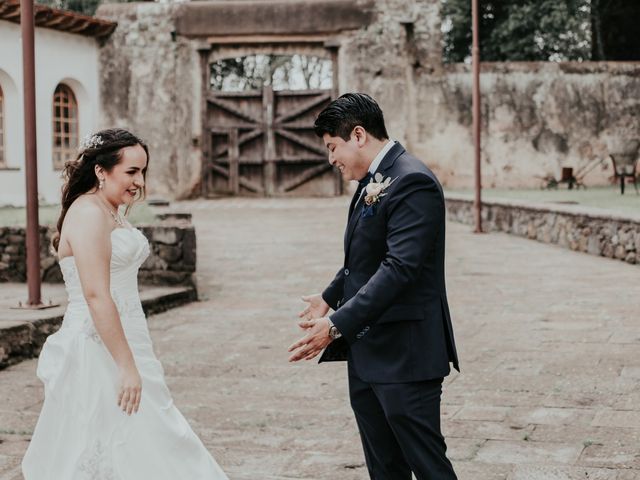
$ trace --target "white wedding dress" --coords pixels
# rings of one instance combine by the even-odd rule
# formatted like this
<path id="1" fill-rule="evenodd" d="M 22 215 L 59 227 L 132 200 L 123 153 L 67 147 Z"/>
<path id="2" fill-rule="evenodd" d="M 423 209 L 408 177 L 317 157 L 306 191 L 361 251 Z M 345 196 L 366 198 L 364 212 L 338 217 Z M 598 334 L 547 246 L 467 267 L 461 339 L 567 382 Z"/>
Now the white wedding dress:
<path id="1" fill-rule="evenodd" d="M 226 476 L 174 405 L 165 381 L 162 366 L 154 354 L 145 316 L 139 298 L 137 280 L 138 269 L 149 254 L 149 243 L 140 231 L 132 228 L 118 228 L 112 232 L 111 292 L 142 380 L 142 395 L 138 413 L 127 416 L 117 405 L 119 374 L 114 361 L 96 331 L 85 299 L 73 257 L 65 257 L 60 262 L 69 301 L 61 328 L 47 339 L 40 355 L 37 372 L 45 387 L 45 401 L 30 444 L 22 463 L 24 480 L 224 480 Z"/>

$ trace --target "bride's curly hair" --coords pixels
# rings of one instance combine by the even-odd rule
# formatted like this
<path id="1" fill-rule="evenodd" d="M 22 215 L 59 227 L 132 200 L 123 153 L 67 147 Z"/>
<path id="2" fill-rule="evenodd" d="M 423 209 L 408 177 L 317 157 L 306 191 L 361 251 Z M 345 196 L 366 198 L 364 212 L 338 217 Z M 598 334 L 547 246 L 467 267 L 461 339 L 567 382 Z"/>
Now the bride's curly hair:
<path id="1" fill-rule="evenodd" d="M 59 244 L 61 229 L 68 209 L 77 198 L 86 193 L 98 188 L 98 179 L 95 173 L 95 166 L 99 164 L 105 171 L 110 171 L 120 162 L 122 148 L 139 145 L 144 149 L 149 161 L 148 146 L 139 138 L 128 131 L 120 128 L 113 128 L 99 131 L 92 135 L 82 147 L 76 159 L 66 162 L 62 174 L 64 181 L 62 189 L 61 213 L 56 226 L 57 230 L 52 239 L 52 247 L 57 252 Z M 144 198 L 144 189 L 139 198 Z"/>

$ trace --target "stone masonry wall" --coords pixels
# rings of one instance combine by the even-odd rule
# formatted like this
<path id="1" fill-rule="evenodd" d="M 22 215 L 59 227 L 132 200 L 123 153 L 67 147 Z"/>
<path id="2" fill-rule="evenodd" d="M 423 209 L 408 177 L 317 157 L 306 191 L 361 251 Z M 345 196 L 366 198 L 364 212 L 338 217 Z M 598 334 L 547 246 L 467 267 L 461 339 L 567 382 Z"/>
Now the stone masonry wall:
<path id="1" fill-rule="evenodd" d="M 562 167 L 573 167 L 575 172 L 594 165 L 583 181 L 590 185 L 606 184 L 613 173 L 607 150 L 607 138 L 638 138 L 640 129 L 640 62 L 588 62 L 582 63 L 511 62 L 483 65 L 481 77 L 482 111 L 482 170 L 484 186 L 508 188 L 542 186 L 544 176 L 559 178 Z M 473 186 L 472 85 L 471 66 L 463 64 L 443 64 L 440 7 L 440 0 L 376 0 L 376 21 L 367 28 L 344 36 L 341 43 L 339 67 L 341 92 L 360 91 L 369 93 L 377 99 L 384 111 L 389 134 L 433 169 L 443 183 L 451 188 L 469 188 Z"/>
<path id="2" fill-rule="evenodd" d="M 539 62 L 484 64 L 481 79 L 483 120 L 482 125 L 483 185 L 504 188 L 541 187 L 545 176 L 560 178 L 561 167 L 573 167 L 577 173 L 593 162 L 594 167 L 584 180 L 587 185 L 606 184 L 613 173 L 607 150 L 607 137 L 632 138 L 640 131 L 640 62 L 564 63 Z M 374 0 L 370 23 L 365 27 L 332 35 L 331 43 L 338 45 L 338 92 L 363 91 L 375 97 L 384 109 L 389 134 L 432 168 L 447 187 L 464 188 L 473 186 L 473 151 L 470 65 L 442 63 L 440 0 Z M 97 15 L 119 22 L 118 27 L 101 50 L 102 124 L 128 126 L 148 141 L 152 152 L 149 173 L 149 193 L 175 199 L 197 193 L 200 173 L 200 69 L 197 48 L 209 46 L 205 37 L 193 40 L 175 33 L 178 5 L 145 2 L 102 5 Z"/>
<path id="3" fill-rule="evenodd" d="M 195 228 L 191 225 L 180 225 L 159 225 L 139 227 L 150 242 L 151 254 L 142 266 L 139 273 L 139 280 L 142 284 L 165 285 L 194 285 L 194 275 L 196 268 L 196 239 Z M 25 231 L 23 227 L 2 227 L 0 231 L 0 282 L 26 282 L 26 272 Z M 62 275 L 56 260 L 49 248 L 53 230 L 46 227 L 40 227 L 41 262 L 42 280 L 46 282 L 57 283 L 62 282 Z"/>
<path id="4" fill-rule="evenodd" d="M 575 172 L 593 166 L 583 181 L 589 185 L 607 184 L 614 171 L 608 156 L 607 140 L 640 138 L 640 63 L 539 63 L 485 64 L 481 76 L 482 104 L 482 158 L 483 184 L 488 187 L 540 187 L 543 183 L 541 178 L 549 175 L 559 179 L 562 167 L 573 167 Z M 418 129 L 422 136 L 414 146 L 418 154 L 433 166 L 443 183 L 455 187 L 473 187 L 472 95 L 470 67 L 465 65 L 447 65 L 443 73 L 419 79 L 417 90 L 423 113 Z"/>
<path id="5" fill-rule="evenodd" d="M 150 161 L 148 171 L 148 190 L 152 196 L 172 199 L 189 196 L 200 182 L 200 150 L 197 143 L 200 135 L 200 72 L 199 59 L 195 44 L 175 34 L 174 18 L 178 4 L 142 2 L 138 3 L 103 4 L 97 12 L 97 16 L 118 21 L 118 26 L 100 51 L 101 111 L 101 123 L 103 127 L 124 126 L 140 136 L 150 145 Z"/>
<path id="6" fill-rule="evenodd" d="M 442 56 L 439 14 L 439 0 L 375 0 L 375 21 L 367 27 L 355 32 L 346 32 L 340 40 L 339 61 L 339 93 L 358 91 L 370 94 L 378 101 L 384 112 L 387 129 L 392 138 L 401 141 L 409 150 L 414 150 L 424 132 L 420 131 L 423 106 L 424 98 L 419 98 L 417 88 L 420 78 L 428 78 L 442 70 Z"/>
<path id="7" fill-rule="evenodd" d="M 527 205 L 518 202 L 493 200 L 484 203 L 482 213 L 483 231 L 499 231 L 535 240 L 594 255 L 617 259 L 632 264 L 640 264 L 640 217 L 626 217 L 583 208 L 537 206 Z M 473 201 L 464 198 L 448 195 L 446 200 L 447 215 L 450 220 L 471 225 L 474 224 Z"/>

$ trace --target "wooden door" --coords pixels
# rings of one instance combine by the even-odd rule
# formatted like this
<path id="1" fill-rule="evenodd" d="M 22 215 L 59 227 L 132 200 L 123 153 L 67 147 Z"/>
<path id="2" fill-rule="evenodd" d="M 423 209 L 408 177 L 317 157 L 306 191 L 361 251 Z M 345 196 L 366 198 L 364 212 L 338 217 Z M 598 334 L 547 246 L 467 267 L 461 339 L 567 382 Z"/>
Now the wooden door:
<path id="1" fill-rule="evenodd" d="M 203 196 L 226 194 L 264 196 L 333 196 L 342 194 L 342 181 L 338 172 L 329 165 L 326 148 L 313 131 L 313 124 L 317 115 L 331 100 L 331 90 L 274 91 L 269 85 L 259 90 L 240 92 L 208 92 L 204 123 L 209 134 L 203 137 L 208 144 L 203 146 Z"/>

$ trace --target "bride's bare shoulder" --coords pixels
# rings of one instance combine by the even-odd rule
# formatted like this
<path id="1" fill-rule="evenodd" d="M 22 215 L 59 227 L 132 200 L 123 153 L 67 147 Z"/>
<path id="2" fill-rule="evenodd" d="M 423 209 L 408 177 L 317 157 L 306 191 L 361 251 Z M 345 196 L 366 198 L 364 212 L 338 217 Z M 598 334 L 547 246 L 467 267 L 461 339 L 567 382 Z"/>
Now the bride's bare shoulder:
<path id="1" fill-rule="evenodd" d="M 69 215 L 77 216 L 90 216 L 94 215 L 98 212 L 101 212 L 101 208 L 96 199 L 93 195 L 86 195 L 82 195 L 73 201 L 67 212 L 68 217 Z"/>
<path id="2" fill-rule="evenodd" d="M 66 226 L 74 227 L 81 227 L 84 231 L 87 228 L 108 227 L 108 222 L 103 209 L 95 198 L 90 195 L 82 195 L 73 202 L 66 213 L 63 228 Z"/>

